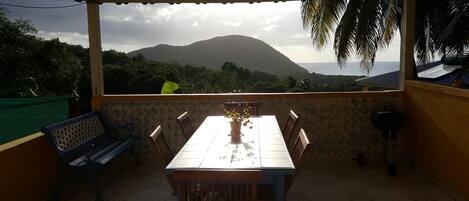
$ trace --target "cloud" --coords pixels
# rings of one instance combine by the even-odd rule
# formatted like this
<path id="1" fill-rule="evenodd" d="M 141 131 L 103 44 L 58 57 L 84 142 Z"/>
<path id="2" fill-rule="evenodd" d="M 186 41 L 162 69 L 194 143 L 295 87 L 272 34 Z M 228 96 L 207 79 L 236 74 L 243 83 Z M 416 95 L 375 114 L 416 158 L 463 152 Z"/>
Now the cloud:
<path id="1" fill-rule="evenodd" d="M 240 27 L 243 23 L 240 21 L 233 22 L 227 21 L 222 21 L 223 24 L 227 26 L 236 27 Z"/>
<path id="2" fill-rule="evenodd" d="M 267 18 L 262 20 L 261 23 L 266 24 L 270 24 L 280 20 L 280 19 L 284 17 L 284 15 L 272 15 L 274 16 L 270 16 Z"/>
<path id="3" fill-rule="evenodd" d="M 276 3 L 260 3 L 250 4 L 246 3 L 226 4 L 180 4 L 176 5 L 162 4 L 147 5 L 137 4 L 118 5 L 112 4 L 103 4 L 100 8 L 102 45 L 104 49 L 114 49 L 126 52 L 145 47 L 155 46 L 159 44 L 186 45 L 194 42 L 219 36 L 236 34 L 241 35 L 251 36 L 264 41 L 283 53 L 295 62 L 335 61 L 332 45 L 328 44 L 322 51 L 315 50 L 309 35 L 309 31 L 303 29 L 300 9 L 301 1 L 289 1 Z M 61 41 L 88 46 L 87 36 L 88 32 L 87 25 L 86 6 L 79 6 L 74 8 L 50 10 L 10 8 L 9 17 L 30 19 L 39 31 L 38 35 L 45 38 L 60 38 Z M 377 56 L 388 60 L 399 60 L 398 48 L 387 51 L 383 51 L 384 57 Z M 19 3 L 32 4 L 27 0 L 14 0 Z M 51 5 L 53 1 L 46 1 Z M 392 44 L 390 48 L 396 48 Z"/>
<path id="4" fill-rule="evenodd" d="M 306 33 L 299 33 L 295 34 L 287 37 L 291 38 L 296 39 L 301 39 L 310 38 L 310 35 Z"/>
<path id="5" fill-rule="evenodd" d="M 299 45 L 286 45 L 274 46 L 275 49 L 281 52 L 291 59 L 291 60 L 296 62 L 299 63 L 307 63 L 312 61 L 317 62 L 336 62 L 335 57 L 332 48 L 323 50 L 324 51 L 318 52 L 312 45 L 306 44 L 303 44 Z"/>
<path id="6" fill-rule="evenodd" d="M 170 17 L 174 14 L 180 10 L 180 7 L 165 7 L 167 8 L 158 9 L 156 13 L 156 14 L 160 16 L 167 17 L 169 16 Z"/>
<path id="7" fill-rule="evenodd" d="M 270 32 L 275 28 L 279 27 L 279 25 L 278 25 L 274 24 L 276 25 L 271 25 L 263 27 L 262 30 L 269 32 Z"/>
<path id="8" fill-rule="evenodd" d="M 131 16 L 112 16 L 108 15 L 101 18 L 103 19 L 100 20 L 110 21 L 114 21 L 118 22 L 123 21 L 133 21 L 133 17 Z"/>
<path id="9" fill-rule="evenodd" d="M 48 32 L 41 30 L 39 30 L 36 35 L 39 37 L 45 38 L 46 39 L 50 39 L 59 38 L 60 41 L 63 42 L 81 45 L 84 46 L 88 44 L 89 43 L 88 39 L 88 35 L 83 34 L 76 32 Z"/>

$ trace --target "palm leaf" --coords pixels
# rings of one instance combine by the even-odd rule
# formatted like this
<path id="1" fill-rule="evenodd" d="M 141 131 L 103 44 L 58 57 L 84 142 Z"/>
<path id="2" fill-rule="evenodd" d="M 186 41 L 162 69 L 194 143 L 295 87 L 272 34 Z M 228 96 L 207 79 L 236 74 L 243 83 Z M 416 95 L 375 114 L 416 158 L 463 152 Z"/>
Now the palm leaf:
<path id="1" fill-rule="evenodd" d="M 383 12 L 383 16 L 381 29 L 383 29 L 382 38 L 379 42 L 379 47 L 382 48 L 387 48 L 392 40 L 395 33 L 395 31 L 398 27 L 398 23 L 401 21 L 397 19 L 401 18 L 400 17 L 397 11 L 397 1 L 395 0 L 385 0 L 384 3 Z"/>
<path id="2" fill-rule="evenodd" d="M 336 29 L 334 39 L 334 49 L 339 65 L 342 67 L 345 62 L 346 62 L 352 51 L 354 46 L 352 41 L 355 39 L 357 24 L 358 21 L 357 18 L 359 11 L 360 6 L 363 2 L 363 0 L 357 0 L 353 1 L 350 1 L 347 6 L 341 19 Z"/>
<path id="3" fill-rule="evenodd" d="M 442 12 L 442 10 L 446 10 L 448 6 L 448 1 L 432 1 L 425 3 L 421 3 L 417 6 L 421 7 L 416 11 L 416 19 L 415 44 L 414 48 L 418 59 L 418 63 L 424 64 L 434 59 L 435 54 L 440 47 L 444 46 L 441 39 L 441 35 L 443 34 L 443 28 L 450 22 L 447 22 L 447 12 Z"/>
<path id="4" fill-rule="evenodd" d="M 466 54 L 469 49 L 469 29 L 467 25 L 469 24 L 469 1 L 461 0 L 455 0 L 448 2 L 448 10 L 450 11 L 447 16 L 448 20 L 447 26 L 443 30 L 441 35 L 439 39 L 441 42 L 441 46 L 439 46 L 439 51 L 445 53 L 453 54 L 462 55 Z"/>
<path id="5" fill-rule="evenodd" d="M 402 10 L 402 0 L 304 0 L 302 4 L 302 16 L 304 28 L 310 31 L 314 46 L 319 49 L 327 43 L 336 23 L 337 25 L 334 35 L 334 50 L 341 68 L 354 51 L 361 60 L 362 70 L 369 72 L 373 66 L 377 51 L 383 48 L 387 48 L 396 33 L 396 29 L 400 29 Z M 445 55 L 450 53 L 461 54 L 467 53 L 469 46 L 469 1 L 465 0 L 417 0 L 416 9 L 415 52 L 419 63 L 425 63 L 434 58 L 436 52 Z"/>
<path id="6" fill-rule="evenodd" d="M 313 41 L 314 46 L 319 49 L 326 45 L 330 37 L 330 33 L 332 33 L 338 21 L 340 16 L 346 5 L 347 0 L 305 0 L 302 4 L 302 13 L 303 25 L 305 29 L 309 29 L 311 33 L 311 37 Z"/>
<path id="7" fill-rule="evenodd" d="M 358 17 L 358 23 L 355 41 L 355 50 L 358 56 L 360 57 L 362 70 L 368 73 L 371 69 L 374 63 L 375 56 L 378 49 L 378 43 L 381 39 L 382 35 L 381 29 L 382 15 L 380 1 L 376 0 L 365 0 L 360 9 L 360 13 Z"/>

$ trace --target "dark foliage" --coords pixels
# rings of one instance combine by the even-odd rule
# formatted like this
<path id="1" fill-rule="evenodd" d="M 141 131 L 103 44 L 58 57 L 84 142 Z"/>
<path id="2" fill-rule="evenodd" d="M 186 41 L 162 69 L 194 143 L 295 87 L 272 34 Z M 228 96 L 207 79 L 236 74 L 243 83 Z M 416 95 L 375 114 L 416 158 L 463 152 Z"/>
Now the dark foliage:
<path id="1" fill-rule="evenodd" d="M 80 60 L 75 56 L 71 50 L 72 46 L 58 41 L 57 39 L 45 41 L 29 34 L 36 32 L 35 28 L 31 26 L 28 21 L 21 20 L 11 21 L 6 18 L 5 10 L 0 7 L 0 96 L 16 97 L 21 96 L 31 96 L 70 95 L 74 95 L 81 69 Z"/>
<path id="2" fill-rule="evenodd" d="M 275 75 L 263 72 L 250 70 L 231 62 L 226 62 L 216 70 L 201 66 L 182 65 L 175 62 L 168 62 L 164 63 L 149 60 L 140 54 L 129 56 L 125 53 L 113 50 L 103 51 L 103 67 L 105 94 L 127 94 L 132 93 L 155 94 L 159 93 L 165 81 L 173 81 L 179 84 L 180 88 L 177 93 L 262 93 L 297 92 L 328 91 L 339 91 L 362 90 L 354 81 L 357 77 L 353 76 L 330 76 L 318 74 L 305 74 L 301 77 L 290 77 L 280 78 Z M 10 21 L 5 16 L 5 10 L 0 11 L 0 81 L 0 97 L 55 96 L 53 95 L 73 96 L 78 95 L 82 101 L 84 107 L 89 107 L 89 100 L 91 96 L 91 86 L 88 48 L 62 43 L 58 39 L 44 40 L 31 35 L 36 30 L 26 21 Z"/>
<path id="3" fill-rule="evenodd" d="M 318 48 L 323 48 L 334 33 L 333 45 L 337 61 L 341 65 L 354 55 L 360 57 L 363 70 L 369 72 L 373 66 L 376 53 L 380 50 L 388 47 L 393 38 L 401 28 L 401 20 L 404 0 L 302 0 L 302 15 L 304 28 L 310 31 L 314 46 Z M 451 55 L 464 56 L 469 50 L 469 0 L 416 0 L 415 13 L 415 42 L 414 47 L 418 64 L 429 63 L 436 55 L 443 56 Z"/>

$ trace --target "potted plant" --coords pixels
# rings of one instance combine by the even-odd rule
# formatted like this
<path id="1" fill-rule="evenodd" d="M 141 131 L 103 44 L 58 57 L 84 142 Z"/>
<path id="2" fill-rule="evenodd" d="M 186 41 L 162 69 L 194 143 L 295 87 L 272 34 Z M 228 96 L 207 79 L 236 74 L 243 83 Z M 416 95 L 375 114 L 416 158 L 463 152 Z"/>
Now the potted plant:
<path id="1" fill-rule="evenodd" d="M 239 141 L 241 136 L 241 126 L 246 126 L 251 123 L 250 118 L 249 120 L 250 116 L 249 110 L 250 112 L 250 106 L 245 106 L 245 107 L 240 104 L 238 107 L 230 109 L 226 108 L 223 105 L 222 108 L 225 114 L 225 116 L 231 119 L 230 123 L 231 129 L 231 137 L 232 141 Z M 248 128 L 252 128 L 252 124 L 251 126 Z"/>

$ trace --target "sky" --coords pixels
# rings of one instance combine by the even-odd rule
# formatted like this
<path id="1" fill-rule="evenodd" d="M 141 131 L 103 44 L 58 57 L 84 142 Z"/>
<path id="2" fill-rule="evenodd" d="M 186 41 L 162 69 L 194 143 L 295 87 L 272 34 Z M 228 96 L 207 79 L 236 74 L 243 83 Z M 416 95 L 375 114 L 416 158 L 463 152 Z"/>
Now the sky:
<path id="1" fill-rule="evenodd" d="M 253 37 L 264 41 L 297 63 L 316 62 L 336 62 L 332 45 L 332 39 L 322 50 L 317 50 L 313 45 L 308 31 L 303 28 L 300 9 L 300 0 L 290 2 L 268 3 L 260 3 L 250 4 L 246 3 L 226 4 L 181 4 L 177 5 L 161 4 L 148 5 L 136 4 L 121 5 L 107 4 L 100 5 L 102 46 L 104 50 L 114 49 L 119 51 L 128 52 L 145 47 L 155 46 L 159 44 L 180 45 L 187 45 L 197 41 L 225 35 L 244 35 Z M 8 16 L 13 19 L 21 18 L 30 20 L 38 30 L 37 35 L 46 39 L 57 38 L 61 41 L 88 47 L 88 39 L 86 9 L 85 4 L 71 8 L 55 9 L 30 9 L 7 7 L 9 11 Z M 0 2 L 20 5 L 37 6 L 55 6 L 68 5 L 78 3 L 71 0 L 2 0 Z M 388 49 L 378 52 L 376 61 L 399 61 L 399 37 L 397 33 Z M 358 59 L 354 57 L 349 61 L 357 61 Z"/>

